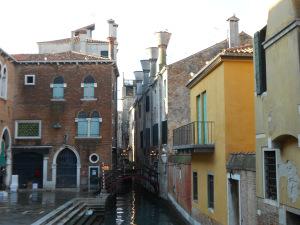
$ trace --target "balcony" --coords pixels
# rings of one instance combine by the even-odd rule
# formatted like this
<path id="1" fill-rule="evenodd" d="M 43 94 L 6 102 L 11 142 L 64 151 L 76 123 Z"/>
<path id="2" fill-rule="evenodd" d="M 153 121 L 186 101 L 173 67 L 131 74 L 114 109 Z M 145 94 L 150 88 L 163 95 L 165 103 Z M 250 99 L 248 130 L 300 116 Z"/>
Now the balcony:
<path id="1" fill-rule="evenodd" d="M 215 147 L 214 136 L 214 122 L 210 121 L 196 121 L 185 125 L 173 130 L 173 149 L 181 152 L 198 153 L 210 152 L 214 152 Z"/>

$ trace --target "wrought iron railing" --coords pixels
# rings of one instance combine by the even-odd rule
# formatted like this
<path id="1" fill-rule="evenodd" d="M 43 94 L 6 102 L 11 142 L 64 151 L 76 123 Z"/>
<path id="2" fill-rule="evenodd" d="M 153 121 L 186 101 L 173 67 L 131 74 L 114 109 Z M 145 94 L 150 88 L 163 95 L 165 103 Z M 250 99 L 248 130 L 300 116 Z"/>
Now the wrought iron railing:
<path id="1" fill-rule="evenodd" d="M 214 144 L 214 122 L 210 121 L 196 121 L 185 125 L 173 130 L 173 146 L 182 146 L 187 145 L 185 146 L 194 145 L 210 145 Z"/>

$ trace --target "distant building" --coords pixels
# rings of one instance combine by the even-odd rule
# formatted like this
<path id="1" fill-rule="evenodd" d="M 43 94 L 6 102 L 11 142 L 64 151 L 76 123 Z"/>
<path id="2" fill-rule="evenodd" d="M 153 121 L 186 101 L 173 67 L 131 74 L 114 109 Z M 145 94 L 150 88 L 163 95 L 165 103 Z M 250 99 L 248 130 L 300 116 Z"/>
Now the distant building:
<path id="1" fill-rule="evenodd" d="M 95 28 L 95 23 L 88 26 L 80 28 L 71 32 L 71 37 L 63 39 L 55 40 L 50 41 L 38 42 L 39 53 L 43 54 L 46 53 L 58 53 L 72 51 L 83 53 L 89 55 L 93 55 L 100 56 L 106 58 L 116 58 L 118 44 L 116 40 L 117 35 L 116 33 L 118 25 L 116 24 L 114 20 L 108 20 L 109 26 L 109 37 L 107 41 L 102 41 L 93 39 L 92 33 Z M 112 51 L 109 49 L 112 43 Z M 111 52 L 111 55 L 108 53 Z"/>
<path id="2" fill-rule="evenodd" d="M 255 34 L 255 63 L 256 85 L 256 155 L 257 161 L 256 165 L 257 171 L 257 212 L 258 224 L 265 225 L 290 225 L 299 224 L 300 218 L 300 153 L 299 149 L 300 127 L 300 46 L 300 1 L 286 0 L 279 0 L 269 10 L 267 26 Z"/>

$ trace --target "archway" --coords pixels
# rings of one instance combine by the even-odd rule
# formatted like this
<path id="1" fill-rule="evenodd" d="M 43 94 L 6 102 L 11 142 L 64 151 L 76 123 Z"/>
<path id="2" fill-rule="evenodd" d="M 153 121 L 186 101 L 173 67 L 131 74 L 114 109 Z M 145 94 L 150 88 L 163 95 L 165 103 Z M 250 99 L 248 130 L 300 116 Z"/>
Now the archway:
<path id="1" fill-rule="evenodd" d="M 72 188 L 77 187 L 77 158 L 76 154 L 71 150 L 68 148 L 64 148 L 63 150 L 58 153 L 56 160 L 56 187 L 59 188 Z"/>
<path id="2" fill-rule="evenodd" d="M 11 175 L 12 171 L 11 162 L 11 144 L 10 133 L 7 127 L 5 127 L 2 132 L 2 134 L 0 138 L 0 189 L 9 186 L 10 182 Z"/>

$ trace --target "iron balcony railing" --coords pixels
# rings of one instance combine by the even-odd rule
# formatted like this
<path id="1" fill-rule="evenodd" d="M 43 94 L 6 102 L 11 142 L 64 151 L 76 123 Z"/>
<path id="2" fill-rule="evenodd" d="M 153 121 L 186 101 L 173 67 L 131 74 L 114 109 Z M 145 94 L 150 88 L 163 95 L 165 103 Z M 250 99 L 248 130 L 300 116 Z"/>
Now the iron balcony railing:
<path id="1" fill-rule="evenodd" d="M 184 146 L 190 147 L 193 146 L 199 146 L 203 145 L 204 147 L 207 145 L 214 145 L 214 122 L 210 121 L 196 121 L 185 125 L 173 130 L 173 146 L 179 146 L 177 147 Z"/>

